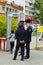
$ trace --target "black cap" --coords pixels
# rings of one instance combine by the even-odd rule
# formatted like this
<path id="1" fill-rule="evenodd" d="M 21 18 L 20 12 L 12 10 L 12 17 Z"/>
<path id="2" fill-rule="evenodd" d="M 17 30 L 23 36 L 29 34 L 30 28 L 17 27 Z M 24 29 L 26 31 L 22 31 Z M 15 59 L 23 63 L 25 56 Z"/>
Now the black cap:
<path id="1" fill-rule="evenodd" d="M 22 26 L 23 26 L 23 23 L 21 22 L 17 25 Z"/>
<path id="2" fill-rule="evenodd" d="M 22 21 L 21 19 L 20 22 L 24 23 L 23 19 Z"/>

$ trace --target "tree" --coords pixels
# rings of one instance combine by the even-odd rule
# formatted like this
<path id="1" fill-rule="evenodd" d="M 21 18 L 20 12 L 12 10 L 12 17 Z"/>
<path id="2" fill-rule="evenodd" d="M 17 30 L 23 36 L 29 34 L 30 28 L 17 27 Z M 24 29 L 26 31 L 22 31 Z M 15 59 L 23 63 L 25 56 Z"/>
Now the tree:
<path id="1" fill-rule="evenodd" d="M 6 32 L 7 34 L 7 25 L 6 27 L 7 23 L 6 20 L 6 16 L 0 15 L 0 37 L 6 37 L 7 36 Z M 17 18 L 15 19 L 16 18 L 12 18 L 11 26 L 11 30 L 12 28 L 15 32 L 18 26 L 17 23 L 18 25 Z"/>
<path id="2" fill-rule="evenodd" d="M 15 17 L 15 19 L 13 16 L 11 24 L 11 30 L 12 28 L 15 32 L 17 30 L 18 26 L 18 18 Z"/>
<path id="3" fill-rule="evenodd" d="M 6 16 L 4 16 L 0 15 L 0 37 L 6 37 Z"/>
<path id="4" fill-rule="evenodd" d="M 35 5 L 34 3 L 35 10 L 36 8 L 39 12 L 38 14 L 37 12 L 36 18 L 39 19 L 41 24 L 43 24 L 43 0 L 35 0 Z"/>

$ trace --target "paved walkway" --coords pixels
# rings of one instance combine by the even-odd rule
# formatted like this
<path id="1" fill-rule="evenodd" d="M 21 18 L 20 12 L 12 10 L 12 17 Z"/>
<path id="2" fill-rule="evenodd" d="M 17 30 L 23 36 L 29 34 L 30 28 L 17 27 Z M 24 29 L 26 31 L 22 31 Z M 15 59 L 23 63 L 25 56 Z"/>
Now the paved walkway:
<path id="1" fill-rule="evenodd" d="M 31 55 L 30 59 L 27 59 L 26 61 L 26 59 L 23 61 L 20 60 L 20 56 L 18 54 L 17 58 L 18 59 L 14 61 L 13 59 L 12 61 L 13 56 L 14 55 L 9 53 L 11 52 L 4 52 L 0 51 L 0 65 L 43 65 L 43 51 L 41 51 L 31 50 Z"/>
<path id="2" fill-rule="evenodd" d="M 31 50 L 30 55 L 31 55 L 30 59 L 27 59 L 26 61 L 26 59 L 23 61 L 20 60 L 21 55 L 20 57 L 18 54 L 17 59 L 16 61 L 12 60 L 14 54 L 10 54 L 10 52 L 6 52 L 0 51 L 0 65 L 43 65 L 43 51 L 35 50 Z M 36 37 L 32 37 L 32 41 L 30 47 L 32 48 L 36 47 Z M 37 39 L 38 41 L 37 46 L 43 45 L 43 41 L 38 42 L 40 41 Z"/>
<path id="3" fill-rule="evenodd" d="M 30 44 L 30 48 L 33 49 L 34 47 L 36 47 L 37 44 L 37 47 L 43 47 L 43 40 L 41 40 L 39 41 L 39 37 L 37 36 L 37 39 L 36 39 L 36 36 L 34 36 L 32 37 L 32 40 Z M 37 41 L 36 41 L 37 40 Z"/>

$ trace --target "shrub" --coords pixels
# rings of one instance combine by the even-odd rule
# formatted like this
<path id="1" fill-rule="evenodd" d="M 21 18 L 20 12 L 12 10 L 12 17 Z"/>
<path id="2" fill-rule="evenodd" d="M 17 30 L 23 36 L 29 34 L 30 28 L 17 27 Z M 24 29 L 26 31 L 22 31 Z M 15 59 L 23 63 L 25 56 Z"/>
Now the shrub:
<path id="1" fill-rule="evenodd" d="M 1 14 L 0 19 L 0 37 L 6 37 L 6 32 L 7 34 L 6 30 L 7 32 L 7 27 L 6 16 L 2 16 Z M 17 18 L 14 18 L 13 16 L 11 24 L 11 30 L 12 28 L 15 32 L 18 26 L 17 23 L 18 25 Z"/>

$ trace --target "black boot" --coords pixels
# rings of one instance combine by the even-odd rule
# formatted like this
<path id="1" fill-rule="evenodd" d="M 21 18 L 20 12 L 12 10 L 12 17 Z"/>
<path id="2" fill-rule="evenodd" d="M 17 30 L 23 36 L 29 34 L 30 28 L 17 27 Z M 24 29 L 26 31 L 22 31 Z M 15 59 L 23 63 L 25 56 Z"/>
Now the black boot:
<path id="1" fill-rule="evenodd" d="M 21 62 L 22 61 L 25 59 L 21 58 Z"/>
<path id="2" fill-rule="evenodd" d="M 13 60 L 16 60 L 16 58 L 13 58 Z"/>
<path id="3" fill-rule="evenodd" d="M 24 59 L 29 59 L 31 57 L 29 56 L 25 56 Z"/>

